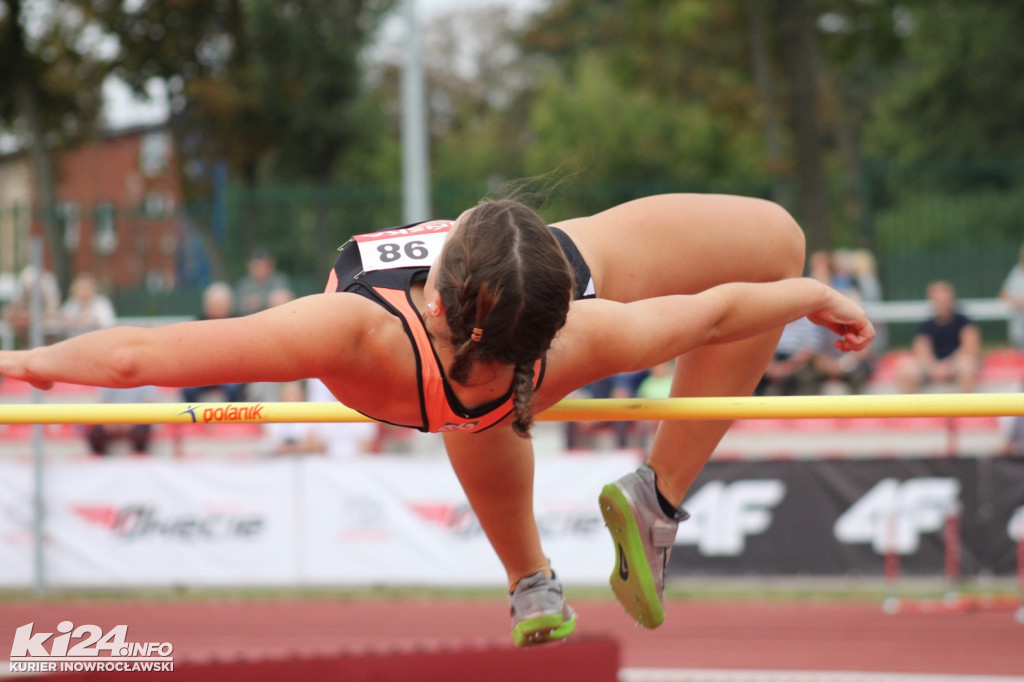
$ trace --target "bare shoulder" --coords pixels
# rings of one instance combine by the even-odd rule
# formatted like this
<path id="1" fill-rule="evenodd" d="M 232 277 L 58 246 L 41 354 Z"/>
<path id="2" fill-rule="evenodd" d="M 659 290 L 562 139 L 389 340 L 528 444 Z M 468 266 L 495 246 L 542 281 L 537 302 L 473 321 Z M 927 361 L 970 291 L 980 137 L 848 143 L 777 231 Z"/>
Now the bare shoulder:
<path id="1" fill-rule="evenodd" d="M 354 372 L 393 348 L 397 338 L 403 335 L 401 323 L 378 304 L 356 294 L 338 292 L 306 296 L 247 318 L 253 333 L 260 333 L 281 353 L 286 353 L 307 368 L 309 375 L 321 377 Z"/>

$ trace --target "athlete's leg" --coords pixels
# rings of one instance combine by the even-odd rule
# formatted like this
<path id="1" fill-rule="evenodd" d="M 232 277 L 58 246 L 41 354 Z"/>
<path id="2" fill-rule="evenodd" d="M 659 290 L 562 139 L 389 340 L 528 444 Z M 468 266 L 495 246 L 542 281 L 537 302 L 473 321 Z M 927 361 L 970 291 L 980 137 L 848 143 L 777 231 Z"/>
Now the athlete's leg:
<path id="1" fill-rule="evenodd" d="M 549 562 L 542 549 L 533 507 L 534 458 L 531 440 L 515 435 L 509 428 L 494 428 L 475 434 L 445 433 L 444 439 L 450 461 L 483 530 L 506 570 L 510 589 L 522 578 L 540 571 L 550 574 Z"/>
<path id="2" fill-rule="evenodd" d="M 785 211 L 770 203 L 736 197 L 671 195 L 636 201 L 564 226 L 590 264 L 599 297 L 627 301 L 663 295 L 695 293 L 729 281 L 772 281 L 802 274 L 804 249 L 803 234 Z M 619 601 L 640 626 L 657 628 L 665 618 L 663 599 L 664 572 L 682 513 L 665 514 L 654 488 L 676 508 L 730 425 L 719 421 L 666 421 L 659 425 L 646 466 L 604 487 L 599 497 L 601 511 L 616 547 L 617 561 L 609 582 Z M 775 349 L 781 329 L 738 342 L 698 348 L 677 359 L 672 396 L 725 396 L 750 394 L 757 385 Z"/>
<path id="3" fill-rule="evenodd" d="M 775 204 L 753 199 L 713 195 L 664 195 L 631 202 L 589 218 L 568 222 L 563 225 L 590 264 L 599 297 L 627 301 L 662 295 L 695 293 L 729 281 L 770 281 L 802 275 L 805 245 L 801 231 L 789 214 Z M 677 359 L 672 396 L 732 396 L 752 393 L 776 346 L 781 329 L 742 341 L 699 348 Z M 649 463 L 658 475 L 658 488 L 672 503 L 678 505 L 731 423 L 719 421 L 668 421 L 661 424 L 652 444 Z"/>
<path id="4" fill-rule="evenodd" d="M 476 434 L 445 434 L 445 442 L 452 465 L 484 531 L 507 572 L 509 584 L 513 639 L 518 646 L 525 646 L 564 639 L 575 631 L 576 615 L 565 601 L 560 583 L 555 579 L 542 549 L 533 509 L 533 453 L 531 440 L 516 436 L 509 428 L 496 428 Z"/>

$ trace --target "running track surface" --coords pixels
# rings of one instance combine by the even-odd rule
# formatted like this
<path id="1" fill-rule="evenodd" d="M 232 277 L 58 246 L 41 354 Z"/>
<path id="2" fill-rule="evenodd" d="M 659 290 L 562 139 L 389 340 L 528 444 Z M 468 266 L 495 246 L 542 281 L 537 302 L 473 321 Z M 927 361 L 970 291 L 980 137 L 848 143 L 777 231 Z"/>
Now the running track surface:
<path id="1" fill-rule="evenodd" d="M 656 631 L 638 630 L 613 602 L 572 602 L 579 615 L 578 633 L 607 634 L 619 640 L 623 668 L 788 670 L 995 675 L 1024 675 L 1024 626 L 1015 623 L 1011 612 L 997 611 L 950 615 L 885 615 L 877 604 L 670 602 L 667 622 Z M 0 658 L 6 660 L 17 627 L 34 621 L 36 631 L 54 632 L 59 621 L 100 625 L 105 631 L 117 624 L 128 624 L 128 642 L 171 642 L 176 663 L 334 655 L 343 652 L 398 650 L 487 645 L 511 646 L 506 603 L 493 600 L 430 600 L 238 601 L 206 602 L 28 602 L 7 604 L 0 608 Z"/>

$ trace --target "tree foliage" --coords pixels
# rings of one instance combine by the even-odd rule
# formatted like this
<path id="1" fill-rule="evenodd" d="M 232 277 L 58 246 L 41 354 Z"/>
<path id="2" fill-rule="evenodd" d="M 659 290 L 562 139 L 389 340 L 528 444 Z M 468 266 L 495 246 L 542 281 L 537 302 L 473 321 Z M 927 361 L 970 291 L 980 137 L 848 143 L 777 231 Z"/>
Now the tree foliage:
<path id="1" fill-rule="evenodd" d="M 143 0 L 130 9 L 117 0 L 92 0 L 93 17 L 121 43 L 115 71 L 139 91 L 151 77 L 167 80 L 175 114 L 187 127 L 193 145 L 203 157 L 227 159 L 236 173 L 251 184 L 259 177 L 288 178 L 293 181 L 327 181 L 361 132 L 357 103 L 361 94 L 362 74 L 359 57 L 369 35 L 391 4 L 390 0 L 185 0 L 174 2 Z"/>
<path id="2" fill-rule="evenodd" d="M 531 111 L 530 123 L 535 142 L 528 150 L 528 171 L 535 173 L 556 167 L 561 159 L 572 159 L 583 178 L 601 182 L 632 180 L 730 180 L 760 175 L 759 122 L 756 111 L 757 96 L 750 73 L 742 15 L 736 2 L 642 0 L 634 3 L 563 1 L 535 19 L 523 37 L 524 50 L 548 58 L 548 69 Z"/>
<path id="3" fill-rule="evenodd" d="M 904 161 L 969 160 L 1024 157 L 1024 84 L 1019 75 L 1024 72 L 1024 4 L 979 0 L 968 3 L 943 1 L 914 3 L 907 20 L 913 24 L 906 38 L 906 55 L 893 74 L 889 85 L 876 100 L 867 103 L 875 117 L 867 126 L 868 149 L 876 156 Z"/>

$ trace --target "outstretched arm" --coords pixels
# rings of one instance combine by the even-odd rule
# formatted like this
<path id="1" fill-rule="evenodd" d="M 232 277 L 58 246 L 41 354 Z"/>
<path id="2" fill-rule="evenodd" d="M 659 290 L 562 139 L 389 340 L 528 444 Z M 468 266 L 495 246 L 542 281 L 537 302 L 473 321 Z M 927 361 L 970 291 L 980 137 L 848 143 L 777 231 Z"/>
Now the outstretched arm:
<path id="1" fill-rule="evenodd" d="M 249 316 L 219 320 L 189 322 L 154 328 L 116 327 L 89 333 L 56 344 L 27 351 L 0 352 L 0 375 L 27 381 L 40 388 L 49 388 L 55 381 L 109 387 L 129 387 L 142 385 L 183 386 L 259 381 L 288 381 L 314 376 L 320 377 L 344 371 L 346 363 L 355 366 L 362 354 L 363 345 L 381 319 L 381 309 L 360 296 L 334 293 L 310 296 Z"/>
<path id="2" fill-rule="evenodd" d="M 552 371 L 557 373 L 559 382 L 582 385 L 602 376 L 650 367 L 704 345 L 737 341 L 775 329 L 804 316 L 836 333 L 839 337 L 834 346 L 843 351 L 863 350 L 874 337 L 874 329 L 859 305 L 828 286 L 809 278 L 793 278 L 767 283 L 730 283 L 714 287 L 698 294 L 658 297 L 626 304 L 602 300 L 584 301 L 574 304 L 567 325 L 553 343 Z"/>

